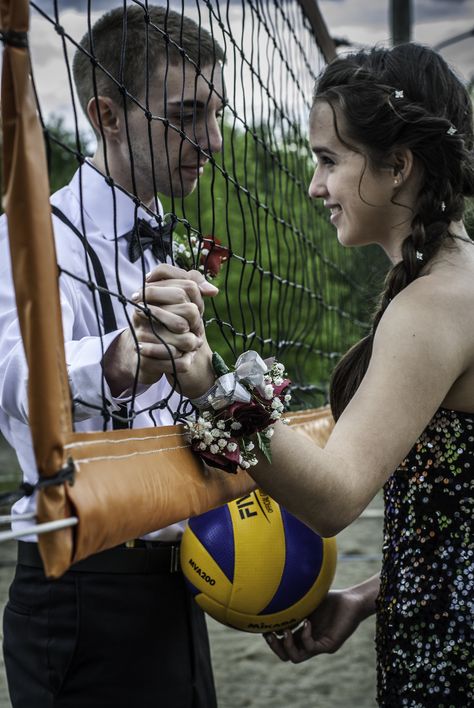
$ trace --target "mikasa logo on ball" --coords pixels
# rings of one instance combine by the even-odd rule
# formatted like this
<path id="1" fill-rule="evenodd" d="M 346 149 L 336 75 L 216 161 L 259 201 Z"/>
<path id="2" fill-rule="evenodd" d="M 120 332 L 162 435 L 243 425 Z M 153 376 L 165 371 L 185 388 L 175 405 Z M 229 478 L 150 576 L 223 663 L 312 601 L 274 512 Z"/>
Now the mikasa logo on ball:
<path id="1" fill-rule="evenodd" d="M 300 620 L 296 618 L 289 618 L 289 619 L 279 623 L 266 624 L 265 622 L 255 623 L 249 623 L 246 628 L 250 631 L 256 631 L 254 630 L 263 631 L 270 630 L 274 631 L 278 631 L 278 629 L 284 629 L 292 625 L 296 625 Z"/>
<path id="2" fill-rule="evenodd" d="M 265 508 L 268 513 L 273 513 L 272 501 L 271 499 L 268 495 L 262 494 L 261 494 L 260 498 Z"/>

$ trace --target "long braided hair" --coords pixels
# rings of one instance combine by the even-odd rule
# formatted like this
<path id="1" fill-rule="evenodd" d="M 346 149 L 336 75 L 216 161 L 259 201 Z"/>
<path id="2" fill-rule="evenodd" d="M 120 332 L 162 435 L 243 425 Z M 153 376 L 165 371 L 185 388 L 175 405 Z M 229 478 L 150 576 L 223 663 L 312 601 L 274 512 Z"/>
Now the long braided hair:
<path id="1" fill-rule="evenodd" d="M 357 390 L 369 365 L 375 331 L 387 306 L 396 295 L 418 277 L 422 268 L 436 255 L 443 243 L 454 238 L 449 230 L 450 222 L 461 220 L 464 210 L 464 197 L 474 195 L 474 173 L 472 104 L 468 92 L 440 56 L 426 47 L 411 43 L 388 49 L 377 48 L 367 52 L 360 52 L 337 59 L 326 67 L 316 84 L 313 101 L 325 100 L 332 109 L 339 139 L 347 146 L 365 154 L 367 167 L 387 166 L 387 156 L 398 147 L 409 148 L 422 168 L 422 183 L 411 218 L 411 232 L 402 243 L 402 260 L 389 269 L 369 334 L 351 348 L 336 366 L 330 383 L 330 403 L 336 421 Z M 338 114 L 344 118 L 343 136 L 337 121 Z"/>

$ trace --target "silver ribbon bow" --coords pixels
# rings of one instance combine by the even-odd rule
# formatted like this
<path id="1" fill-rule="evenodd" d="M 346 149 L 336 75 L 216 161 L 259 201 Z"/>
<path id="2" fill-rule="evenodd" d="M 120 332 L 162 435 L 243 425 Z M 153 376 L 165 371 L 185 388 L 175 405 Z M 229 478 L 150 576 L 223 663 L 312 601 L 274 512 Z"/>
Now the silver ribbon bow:
<path id="1" fill-rule="evenodd" d="M 242 354 L 237 360 L 234 371 L 226 373 L 217 379 L 213 387 L 201 398 L 192 402 L 198 407 L 211 407 L 215 410 L 221 410 L 235 402 L 248 403 L 251 399 L 251 393 L 245 388 L 244 384 L 250 385 L 262 392 L 264 387 L 264 376 L 268 370 L 268 365 L 256 351 L 250 350 Z"/>

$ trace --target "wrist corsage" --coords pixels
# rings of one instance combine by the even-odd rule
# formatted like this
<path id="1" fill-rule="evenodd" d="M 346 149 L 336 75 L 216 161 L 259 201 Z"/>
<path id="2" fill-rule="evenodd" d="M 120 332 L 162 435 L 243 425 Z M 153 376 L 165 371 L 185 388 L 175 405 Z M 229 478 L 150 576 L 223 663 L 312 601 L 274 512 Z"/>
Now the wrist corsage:
<path id="1" fill-rule="evenodd" d="M 189 236 L 174 232 L 173 237 L 173 258 L 176 265 L 186 270 L 196 268 L 202 272 L 208 280 L 212 280 L 218 276 L 223 263 L 228 260 L 230 254 L 228 249 L 222 245 L 220 240 L 213 235 L 201 236 L 194 232 Z"/>
<path id="2" fill-rule="evenodd" d="M 256 351 L 247 351 L 239 357 L 233 369 L 229 369 L 221 357 L 214 352 L 212 363 L 218 377 L 211 389 L 202 396 L 190 401 L 198 410 L 196 417 L 185 419 L 185 429 L 192 448 L 209 465 L 235 473 L 239 467 L 246 469 L 258 463 L 254 452 L 256 444 L 271 463 L 270 444 L 275 422 L 280 419 L 291 398 L 288 388 L 290 384 L 283 365 L 272 359 L 263 361 Z"/>

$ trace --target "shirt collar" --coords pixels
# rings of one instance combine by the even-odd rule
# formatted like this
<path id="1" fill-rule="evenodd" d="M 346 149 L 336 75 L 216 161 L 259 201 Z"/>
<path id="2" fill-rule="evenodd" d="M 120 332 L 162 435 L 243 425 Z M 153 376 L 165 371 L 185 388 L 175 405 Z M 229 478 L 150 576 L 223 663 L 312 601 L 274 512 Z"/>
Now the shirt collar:
<path id="1" fill-rule="evenodd" d="M 144 219 L 150 222 L 153 218 L 153 212 L 147 211 L 141 206 L 135 206 L 134 197 L 119 187 L 107 184 L 105 176 L 87 160 L 86 160 L 75 173 L 69 185 L 79 202 L 83 210 L 107 240 L 114 240 L 116 235 L 120 237 L 131 231 L 137 219 Z M 163 207 L 158 199 L 158 213 L 154 216 L 163 215 Z"/>

